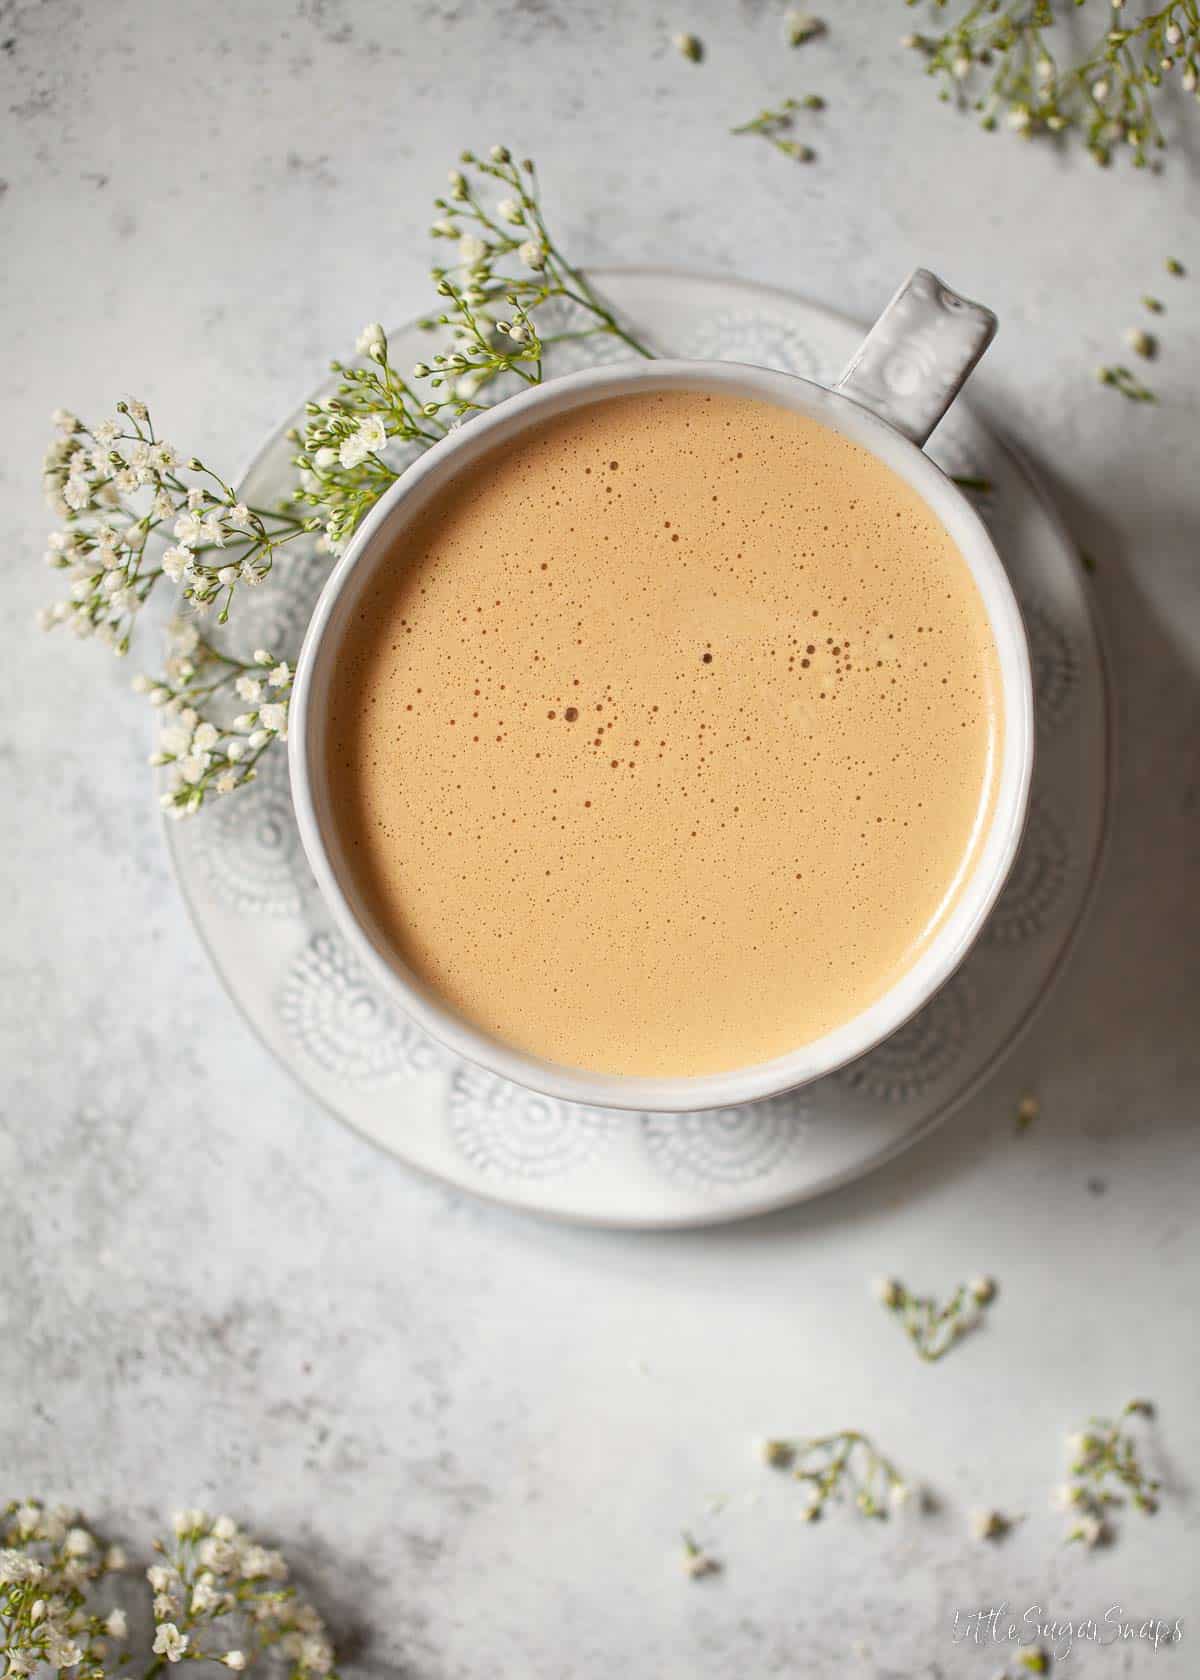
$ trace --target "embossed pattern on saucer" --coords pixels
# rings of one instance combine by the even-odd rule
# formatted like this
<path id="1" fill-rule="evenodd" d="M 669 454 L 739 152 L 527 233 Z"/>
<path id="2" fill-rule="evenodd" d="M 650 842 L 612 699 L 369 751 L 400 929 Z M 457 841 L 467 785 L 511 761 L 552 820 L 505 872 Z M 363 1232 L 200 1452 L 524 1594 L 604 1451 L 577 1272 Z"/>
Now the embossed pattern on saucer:
<path id="1" fill-rule="evenodd" d="M 1016 455 L 977 421 L 961 398 L 934 435 L 928 450 L 948 472 L 989 480 L 976 502 L 1009 569 L 1029 630 L 1035 675 L 1038 751 L 1029 824 L 1015 868 L 980 942 L 952 981 L 905 1027 L 863 1059 L 801 1092 L 745 1107 L 687 1115 L 631 1115 L 579 1108 L 529 1093 L 451 1057 L 393 1009 L 365 978 L 327 917 L 298 845 L 282 755 L 274 755 L 258 784 L 188 823 L 166 825 L 171 856 L 194 921 L 225 985 L 272 1053 L 333 1112 L 406 1163 L 465 1190 L 549 1216 L 617 1226 L 688 1226 L 740 1218 L 810 1197 L 869 1170 L 943 1119 L 988 1074 L 1045 998 L 1082 919 L 1098 869 L 1106 824 L 1110 747 L 1104 668 L 1082 568 L 1057 518 Z M 658 270 L 597 271 L 596 283 L 649 344 L 669 354 L 741 360 L 832 381 L 862 338 L 854 324 L 781 291 Z M 239 635 L 293 657 L 325 573 L 325 562 L 301 555 L 243 607 Z M 271 503 L 289 478 L 288 417 L 256 460 L 241 487 L 246 500 Z M 398 366 L 418 360 L 429 342 L 415 325 L 388 335 Z M 583 365 L 590 344 L 571 341 L 548 373 Z"/>

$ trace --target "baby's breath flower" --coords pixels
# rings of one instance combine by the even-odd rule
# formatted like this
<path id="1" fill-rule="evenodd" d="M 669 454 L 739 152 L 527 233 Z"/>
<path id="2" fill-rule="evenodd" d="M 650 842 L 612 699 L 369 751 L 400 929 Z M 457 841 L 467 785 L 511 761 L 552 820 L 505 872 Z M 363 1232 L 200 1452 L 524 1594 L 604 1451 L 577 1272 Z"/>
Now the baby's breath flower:
<path id="1" fill-rule="evenodd" d="M 896 1280 L 889 1277 L 880 1277 L 873 1281 L 872 1291 L 876 1299 L 884 1306 L 890 1309 L 895 1309 L 903 1304 L 905 1297 L 904 1287 Z"/>
<path id="2" fill-rule="evenodd" d="M 243 1652 L 237 1649 L 232 1649 L 224 1654 L 220 1660 L 226 1667 L 235 1672 L 242 1672 L 246 1666 L 246 1658 Z"/>
<path id="3" fill-rule="evenodd" d="M 1135 326 L 1126 330 L 1125 336 L 1126 342 L 1136 354 L 1146 359 L 1152 359 L 1157 353 L 1158 343 L 1153 335 L 1141 328 Z"/>
<path id="4" fill-rule="evenodd" d="M 517 254 L 526 267 L 533 271 L 540 271 L 545 267 L 547 255 L 544 245 L 538 240 L 527 240 L 520 245 Z"/>
<path id="5" fill-rule="evenodd" d="M 789 11 L 785 17 L 785 30 L 789 45 L 795 47 L 808 43 L 826 32 L 826 26 L 822 20 L 810 14 L 803 14 L 796 11 Z"/>
<path id="6" fill-rule="evenodd" d="M 970 1531 L 974 1539 L 983 1541 L 1003 1538 L 1009 1531 L 1012 1525 L 1010 1519 L 997 1510 L 975 1510 L 970 1517 Z"/>
<path id="7" fill-rule="evenodd" d="M 157 1628 L 152 1647 L 154 1654 L 166 1657 L 167 1661 L 173 1664 L 181 1660 L 188 1651 L 190 1640 L 188 1634 L 182 1634 L 173 1622 L 165 1621 Z"/>
<path id="8" fill-rule="evenodd" d="M 371 322 L 364 327 L 358 336 L 356 343 L 356 349 L 360 355 L 376 358 L 386 354 L 386 336 L 380 322 Z"/>
<path id="9" fill-rule="evenodd" d="M 686 1531 L 682 1536 L 683 1544 L 683 1564 L 685 1572 L 691 1579 L 698 1579 L 720 1572 L 720 1563 L 702 1548 Z"/>
<path id="10" fill-rule="evenodd" d="M 698 63 L 702 61 L 704 54 L 703 44 L 696 35 L 686 32 L 682 32 L 672 36 L 672 44 L 680 55 L 691 62 Z"/>

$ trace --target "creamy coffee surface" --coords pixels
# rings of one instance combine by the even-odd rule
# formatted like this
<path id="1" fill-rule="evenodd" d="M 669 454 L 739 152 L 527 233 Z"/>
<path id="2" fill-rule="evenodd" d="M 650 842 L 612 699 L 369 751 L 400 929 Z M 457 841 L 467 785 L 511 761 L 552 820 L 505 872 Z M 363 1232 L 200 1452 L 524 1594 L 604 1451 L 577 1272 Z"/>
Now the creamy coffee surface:
<path id="1" fill-rule="evenodd" d="M 715 1073 L 780 1056 L 848 1020 L 890 988 L 941 924 L 974 857 L 993 793 L 1002 729 L 999 665 L 981 599 L 954 543 L 917 494 L 866 451 L 816 422 L 760 401 L 672 391 L 604 401 L 537 427 L 456 476 L 378 572 L 341 649 L 331 700 L 328 752 L 336 822 L 358 893 L 385 941 L 432 991 L 485 1032 L 544 1059 L 604 1073 L 675 1076 Z"/>

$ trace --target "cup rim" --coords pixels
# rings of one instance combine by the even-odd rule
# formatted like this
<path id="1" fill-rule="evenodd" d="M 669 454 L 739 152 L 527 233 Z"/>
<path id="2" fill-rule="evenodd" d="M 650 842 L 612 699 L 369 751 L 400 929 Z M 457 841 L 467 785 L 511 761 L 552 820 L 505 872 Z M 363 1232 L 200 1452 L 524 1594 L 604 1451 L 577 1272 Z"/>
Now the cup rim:
<path id="1" fill-rule="evenodd" d="M 740 363 L 657 358 L 643 362 L 606 364 L 549 380 L 500 402 L 423 452 L 376 503 L 331 571 L 310 619 L 297 662 L 290 709 L 288 754 L 292 795 L 302 846 L 323 898 L 358 958 L 397 1005 L 431 1036 L 471 1063 L 540 1094 L 585 1105 L 633 1111 L 683 1112 L 726 1107 L 776 1096 L 825 1076 L 866 1053 L 904 1025 L 950 979 L 981 931 L 1015 859 L 1025 822 L 1034 757 L 1033 694 L 1028 643 L 1008 575 L 980 517 L 960 490 L 918 446 L 856 400 L 797 375 Z M 550 415 L 609 398 L 662 387 L 714 390 L 769 401 L 811 416 L 864 447 L 905 479 L 945 526 L 973 574 L 998 653 L 1005 728 L 993 806 L 978 856 L 947 917 L 921 954 L 881 997 L 825 1035 L 779 1057 L 715 1074 L 663 1077 L 605 1074 L 543 1060 L 492 1037 L 458 1015 L 406 972 L 398 960 L 381 949 L 352 906 L 352 889 L 337 867 L 312 739 L 318 731 L 326 640 L 353 579 L 367 576 L 365 561 L 382 552 L 410 516 L 470 459 L 488 452 L 504 432 L 519 432 Z"/>

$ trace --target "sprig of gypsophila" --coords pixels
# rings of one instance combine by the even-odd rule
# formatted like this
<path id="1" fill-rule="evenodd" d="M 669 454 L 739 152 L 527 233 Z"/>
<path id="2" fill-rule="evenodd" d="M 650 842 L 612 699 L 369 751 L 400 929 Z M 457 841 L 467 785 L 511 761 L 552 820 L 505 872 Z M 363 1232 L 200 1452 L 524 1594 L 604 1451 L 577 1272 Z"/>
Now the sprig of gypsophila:
<path id="1" fill-rule="evenodd" d="M 961 1339 L 980 1324 L 982 1311 L 996 1298 L 997 1286 L 992 1278 L 980 1276 L 957 1288 L 940 1308 L 935 1298 L 916 1296 L 895 1278 L 878 1279 L 873 1286 L 875 1296 L 900 1322 L 919 1357 L 926 1362 L 938 1361 Z"/>
<path id="2" fill-rule="evenodd" d="M 226 1515 L 214 1518 L 192 1509 L 175 1515 L 170 1538 L 153 1543 L 159 1559 L 145 1571 L 152 1599 L 153 1639 L 143 1656 L 142 1678 L 148 1680 L 181 1661 L 214 1662 L 237 1674 L 256 1664 L 294 1680 L 337 1680 L 332 1646 L 319 1614 L 289 1583 L 289 1569 L 282 1555 L 259 1544 Z M 129 1640 L 130 1610 L 110 1602 L 102 1584 L 128 1565 L 122 1548 L 102 1545 L 71 1509 L 27 1500 L 10 1502 L 0 1515 L 0 1650 L 6 1680 L 26 1680 L 51 1670 L 70 1671 L 71 1680 L 104 1680 L 105 1673 L 128 1672 L 136 1657 L 128 1647 L 112 1662 L 112 1645 Z"/>
<path id="3" fill-rule="evenodd" d="M 226 1515 L 213 1519 L 200 1510 L 178 1512 L 173 1521 L 173 1538 L 154 1543 L 161 1560 L 146 1571 L 154 1595 L 153 1609 L 156 1631 L 152 1649 L 159 1659 L 147 1672 L 147 1680 L 165 1665 L 183 1660 L 214 1660 L 239 1673 L 257 1659 L 280 1659 L 290 1680 L 319 1680 L 336 1675 L 333 1649 L 320 1615 L 289 1583 L 288 1565 L 279 1552 L 261 1546 Z"/>
<path id="4" fill-rule="evenodd" d="M 765 1464 L 809 1485 L 810 1502 L 801 1514 L 804 1521 L 817 1521 L 829 1501 L 850 1498 L 855 1508 L 864 1516 L 882 1519 L 908 1502 L 912 1491 L 893 1463 L 876 1449 L 868 1436 L 852 1429 L 824 1436 L 793 1439 L 772 1438 L 761 1443 L 760 1452 Z"/>
<path id="5" fill-rule="evenodd" d="M 103 1608 L 98 1589 L 106 1577 L 124 1568 L 125 1556 L 118 1547 L 103 1547 L 70 1507 L 48 1508 L 40 1500 L 10 1501 L 0 1516 L 0 1658 L 4 1659 L 6 1680 L 20 1680 L 47 1670 L 72 1670 L 78 1680 L 101 1680 L 112 1642 L 125 1639 L 127 1632 L 126 1614 L 120 1607 Z"/>
<path id="6" fill-rule="evenodd" d="M 207 615 L 223 626 L 240 589 L 257 587 L 271 574 L 278 552 L 314 526 L 291 512 L 248 507 L 222 477 L 194 456 L 185 462 L 174 445 L 160 439 L 144 403 L 119 402 L 115 417 L 91 427 L 64 410 L 53 416 L 59 433 L 45 460 L 46 499 L 65 525 L 49 537 L 46 560 L 70 580 L 70 596 L 38 615 L 45 630 L 67 623 L 78 637 L 96 637 L 123 656 L 128 652 L 139 616 L 157 588 L 172 591 L 175 604 L 164 670 L 159 676 L 137 675 L 132 686 L 161 711 L 165 726 L 150 762 L 168 771 L 162 806 L 177 818 L 197 811 L 210 794 L 228 794 L 254 778 L 261 753 L 286 735 L 292 667 L 262 649 L 247 663 L 220 649 L 200 629 Z M 231 716 L 235 699 L 254 707 Z"/>
<path id="7" fill-rule="evenodd" d="M 1174 80 L 1185 94 L 1196 96 L 1200 85 L 1200 5 L 1197 0 L 1174 0 L 1137 18 L 1127 16 L 1124 0 L 1102 0 L 1094 12 L 1103 15 L 1103 27 L 1073 63 L 1060 63 L 1054 52 L 1059 15 L 1079 10 L 1086 0 L 1072 0 L 1057 10 L 1052 0 L 973 0 L 952 25 L 910 35 L 903 42 L 924 57 L 927 73 L 941 81 L 940 98 L 977 112 L 983 127 L 993 130 L 1002 121 L 1025 138 L 1040 133 L 1063 136 L 1077 131 L 1096 162 L 1105 166 L 1124 147 L 1137 168 L 1166 144 L 1154 112 L 1154 94 Z M 927 0 L 936 13 L 944 15 L 949 0 Z M 911 8 L 922 0 L 905 0 Z"/>
<path id="8" fill-rule="evenodd" d="M 43 461 L 43 481 L 49 507 L 67 527 L 51 534 L 45 559 L 54 569 L 69 575 L 70 596 L 39 615 L 44 629 L 67 623 L 79 637 L 96 636 L 123 656 L 128 650 L 135 620 L 163 579 L 180 586 L 183 598 L 197 609 L 217 608 L 217 622 L 225 623 L 238 588 L 258 585 L 270 574 L 277 551 L 304 531 L 306 523 L 291 513 L 248 508 L 218 474 L 194 457 L 185 460 L 173 445 L 159 438 L 143 402 L 118 402 L 115 417 L 91 427 L 64 409 L 52 416 L 58 432 Z M 155 538 L 170 542 L 160 553 Z"/>
<path id="9" fill-rule="evenodd" d="M 294 666 L 265 649 L 257 649 L 249 661 L 240 660 L 203 637 L 193 619 L 176 619 L 169 628 L 169 651 L 163 678 L 135 677 L 134 688 L 161 709 L 165 722 L 149 764 L 165 769 L 167 785 L 159 800 L 163 809 L 176 819 L 195 814 L 208 796 L 229 794 L 256 778 L 259 761 L 276 743 L 286 741 Z M 217 698 L 240 703 L 250 708 L 229 718 L 228 709 L 210 705 Z"/>
<path id="10" fill-rule="evenodd" d="M 782 153 L 795 161 L 810 162 L 816 158 L 816 152 L 812 147 L 795 140 L 791 135 L 794 124 L 794 113 L 801 109 L 816 111 L 823 110 L 825 101 L 818 95 L 810 94 L 799 100 L 788 98 L 778 107 L 764 109 L 747 122 L 732 128 L 729 132 L 734 135 L 756 134 L 760 136 Z"/>
<path id="11" fill-rule="evenodd" d="M 1115 1421 L 1093 1417 L 1086 1429 L 1067 1438 L 1070 1481 L 1054 1491 L 1053 1504 L 1068 1514 L 1066 1540 L 1093 1547 L 1112 1540 L 1113 1533 L 1109 1518 L 1110 1512 L 1128 1501 L 1148 1516 L 1158 1510 L 1159 1481 L 1147 1476 L 1141 1467 L 1136 1440 L 1122 1425 L 1131 1417 L 1153 1418 L 1154 1412 L 1151 1403 L 1141 1399 L 1129 1401 Z"/>
<path id="12" fill-rule="evenodd" d="M 339 552 L 370 508 L 401 473 L 403 450 L 427 448 L 473 413 L 513 387 L 540 383 L 546 346 L 569 340 L 615 337 L 639 357 L 652 353 L 618 321 L 580 270 L 568 260 L 544 219 L 534 162 L 515 162 L 507 147 L 494 146 L 485 159 L 465 151 L 449 176 L 449 195 L 435 198 L 434 239 L 455 243 L 457 262 L 435 265 L 430 273 L 440 308 L 420 323 L 427 331 L 448 333 L 450 342 L 404 376 L 391 364 L 387 336 L 379 323 L 370 323 L 357 340 L 362 364 L 332 363 L 339 384 L 330 399 L 308 405 L 308 425 L 292 438 L 303 447 L 294 460 L 300 475 L 294 502 L 313 508 L 323 524 L 325 544 Z M 552 305 L 575 312 L 577 322 L 543 329 L 539 317 Z M 493 204 L 491 188 L 503 194 Z"/>

